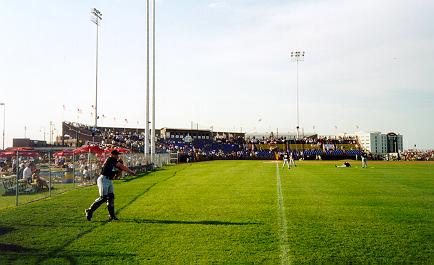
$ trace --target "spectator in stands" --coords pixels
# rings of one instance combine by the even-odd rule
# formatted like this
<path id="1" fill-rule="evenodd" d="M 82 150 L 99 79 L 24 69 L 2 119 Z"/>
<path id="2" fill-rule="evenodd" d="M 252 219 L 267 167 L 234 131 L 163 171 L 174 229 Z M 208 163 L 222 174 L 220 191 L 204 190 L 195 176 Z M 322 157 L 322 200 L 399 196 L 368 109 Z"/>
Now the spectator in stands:
<path id="1" fill-rule="evenodd" d="M 90 173 L 88 169 L 88 166 L 84 166 L 84 168 L 82 172 L 82 173 L 84 180 L 90 181 L 91 180 L 90 175 Z"/>
<path id="2" fill-rule="evenodd" d="M 0 172 L 6 172 L 7 170 L 7 165 L 6 161 L 1 161 L 0 164 Z"/>
<path id="3" fill-rule="evenodd" d="M 48 182 L 43 178 L 39 176 L 40 171 L 39 169 L 35 169 L 33 174 L 32 175 L 33 180 L 36 184 L 38 189 L 42 190 L 46 189 L 47 190 L 49 189 Z"/>
<path id="4" fill-rule="evenodd" d="M 31 163 L 27 163 L 26 166 L 23 171 L 22 179 L 28 182 L 29 183 L 33 182 L 32 181 L 33 165 Z"/>
<path id="5" fill-rule="evenodd" d="M 14 157 L 12 160 L 12 168 L 14 172 L 16 172 L 17 162 L 17 161 Z"/>

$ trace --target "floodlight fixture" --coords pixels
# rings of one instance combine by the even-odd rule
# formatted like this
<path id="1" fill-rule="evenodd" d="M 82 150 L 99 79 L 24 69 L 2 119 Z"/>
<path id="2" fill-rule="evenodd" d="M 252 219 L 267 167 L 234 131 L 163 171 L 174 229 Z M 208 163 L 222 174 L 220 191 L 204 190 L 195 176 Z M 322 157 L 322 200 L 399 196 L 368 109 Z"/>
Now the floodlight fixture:
<path id="1" fill-rule="evenodd" d="M 96 26 L 96 63 L 95 68 L 96 66 L 95 73 L 95 101 L 94 124 L 94 128 L 98 127 L 97 126 L 98 117 L 97 106 L 98 108 L 97 102 L 98 104 L 97 96 L 98 98 L 98 60 L 99 40 L 99 28 L 100 22 L 102 19 L 102 14 L 98 9 L 94 8 L 91 11 L 91 15 L 93 15 L 92 19 L 91 20 Z M 93 142 L 95 142 L 94 133 L 93 135 Z"/>
<path id="2" fill-rule="evenodd" d="M 304 61 L 305 53 L 305 51 L 292 51 L 290 55 L 291 61 L 295 61 L 297 66 L 297 71 L 296 94 L 296 98 L 297 106 L 296 104 L 297 120 L 297 139 L 299 139 L 300 133 L 300 124 L 299 105 L 299 75 L 298 64 L 300 61 Z"/>

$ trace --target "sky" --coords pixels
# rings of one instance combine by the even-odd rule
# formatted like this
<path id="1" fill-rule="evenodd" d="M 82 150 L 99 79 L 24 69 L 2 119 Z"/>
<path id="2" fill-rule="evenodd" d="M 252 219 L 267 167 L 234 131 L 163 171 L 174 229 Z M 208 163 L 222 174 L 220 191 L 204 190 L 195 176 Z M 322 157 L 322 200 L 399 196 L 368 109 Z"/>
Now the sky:
<path id="1" fill-rule="evenodd" d="M 189 128 L 192 123 L 202 129 L 251 132 L 295 132 L 297 124 L 296 106 L 297 64 L 290 59 L 290 51 L 306 51 L 304 61 L 298 63 L 300 125 L 306 133 L 314 132 L 324 135 L 365 131 L 395 132 L 404 135 L 404 148 L 434 149 L 434 15 L 434 0 L 367 0 L 363 1 L 347 0 L 284 1 L 234 0 L 156 0 L 156 127 Z M 90 20 L 90 10 L 95 7 L 103 13 L 99 34 L 98 124 L 102 126 L 131 127 L 144 127 L 146 95 L 146 1 L 96 0 L 0 0 L 0 102 L 6 103 L 6 146 L 12 146 L 12 138 L 43 139 L 45 131 L 47 140 L 50 120 L 55 124 L 56 134 L 61 134 L 61 120 L 93 124 L 92 107 L 95 101 L 95 70 L 96 26 Z M 3 109 L 0 105 L 0 119 L 3 123 Z"/>

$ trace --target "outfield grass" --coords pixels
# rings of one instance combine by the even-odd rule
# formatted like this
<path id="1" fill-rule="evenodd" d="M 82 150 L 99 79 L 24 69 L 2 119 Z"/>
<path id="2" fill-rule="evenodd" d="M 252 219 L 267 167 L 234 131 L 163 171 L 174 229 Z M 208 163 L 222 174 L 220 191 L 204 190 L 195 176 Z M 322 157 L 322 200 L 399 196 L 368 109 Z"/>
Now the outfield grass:
<path id="1" fill-rule="evenodd" d="M 49 191 L 43 191 L 39 192 L 25 193 L 20 193 L 18 197 L 18 205 L 22 205 L 37 200 L 49 197 L 50 195 Z M 10 194 L 6 195 L 3 187 L 0 187 L 0 210 L 10 207 L 16 207 L 16 194 Z M 79 187 L 78 184 L 70 183 L 66 184 L 60 183 L 54 183 L 51 192 L 51 196 L 56 196 L 56 195 Z"/>
<path id="2" fill-rule="evenodd" d="M 106 222 L 107 214 L 104 206 L 99 209 L 90 223 L 85 220 L 83 210 L 97 197 L 97 187 L 90 187 L 71 191 L 55 197 L 18 207 L 0 210 L 0 264 L 138 264 L 142 263 L 155 264 L 212 263 L 223 264 L 278 264 L 284 261 L 294 264 L 363 264 L 376 263 L 381 264 L 434 263 L 434 165 L 423 163 L 410 164 L 398 163 L 370 163 L 369 169 L 355 168 L 335 168 L 333 164 L 325 162 L 304 162 L 294 169 L 282 169 L 274 163 L 259 161 L 217 161 L 167 167 L 143 177 L 115 182 L 116 204 L 120 222 Z"/>

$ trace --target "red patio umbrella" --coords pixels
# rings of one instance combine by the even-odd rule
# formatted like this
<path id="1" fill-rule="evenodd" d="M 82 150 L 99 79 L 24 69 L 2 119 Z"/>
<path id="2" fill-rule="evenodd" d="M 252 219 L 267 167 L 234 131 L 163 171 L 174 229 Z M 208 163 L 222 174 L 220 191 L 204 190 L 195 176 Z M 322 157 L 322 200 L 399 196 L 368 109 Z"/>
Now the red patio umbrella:
<path id="1" fill-rule="evenodd" d="M 8 152 L 0 152 L 0 157 L 3 158 L 7 158 L 12 157 L 17 154 L 15 152 L 11 152 L 7 151 Z"/>
<path id="2" fill-rule="evenodd" d="M 8 147 L 10 148 L 6 148 L 5 151 L 11 152 L 24 151 L 31 151 L 34 149 L 30 147 Z"/>
<path id="3" fill-rule="evenodd" d="M 104 152 L 109 153 L 113 151 L 114 150 L 118 151 L 120 153 L 127 153 L 131 152 L 130 150 L 125 148 L 120 147 L 117 147 L 113 148 L 108 148 L 104 150 Z"/>
<path id="4" fill-rule="evenodd" d="M 39 153 L 35 151 L 18 151 L 18 156 L 23 157 L 35 157 L 39 156 Z M 0 153 L 0 157 L 8 158 L 13 157 L 15 157 L 17 155 L 17 151 L 5 151 L 7 152 L 2 152 Z"/>
<path id="5" fill-rule="evenodd" d="M 20 151 L 22 152 L 18 152 L 18 155 L 21 157 L 38 157 L 39 155 L 39 153 L 35 151 L 25 151 L 27 152 Z M 16 156 L 16 151 L 15 154 Z"/>
<path id="6" fill-rule="evenodd" d="M 74 154 L 72 150 L 62 150 L 64 151 L 59 151 L 55 153 L 54 154 L 55 157 L 59 157 L 60 155 L 60 157 L 71 156 Z"/>
<path id="7" fill-rule="evenodd" d="M 90 145 L 85 145 L 81 147 L 74 150 L 73 153 L 76 154 L 93 153 L 100 153 L 105 151 L 98 146 Z"/>

